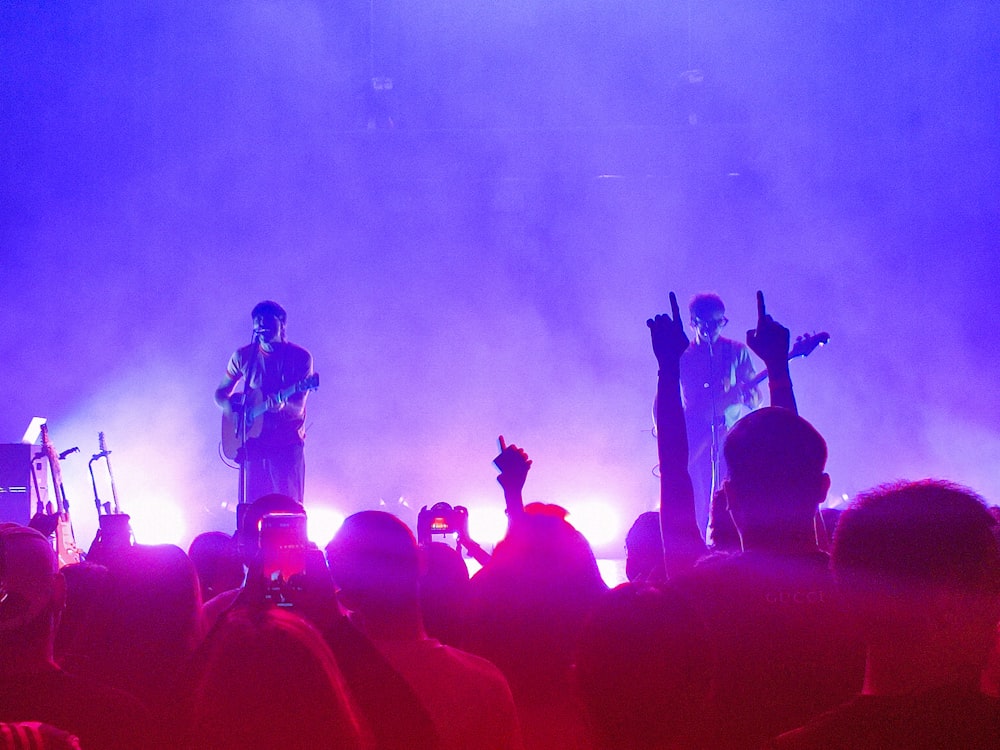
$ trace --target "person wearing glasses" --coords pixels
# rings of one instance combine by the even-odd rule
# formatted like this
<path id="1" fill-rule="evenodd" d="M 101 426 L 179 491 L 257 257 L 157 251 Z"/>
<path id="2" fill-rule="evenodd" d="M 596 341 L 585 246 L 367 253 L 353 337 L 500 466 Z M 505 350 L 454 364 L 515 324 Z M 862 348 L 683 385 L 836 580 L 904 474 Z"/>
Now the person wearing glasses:
<path id="1" fill-rule="evenodd" d="M 712 546 L 711 502 L 714 491 L 720 488 L 725 471 L 722 447 L 726 434 L 739 418 L 760 405 L 761 395 L 754 382 L 756 374 L 748 349 L 744 344 L 721 336 L 721 332 L 728 322 L 723 301 L 717 294 L 703 293 L 694 296 L 689 303 L 690 323 L 694 336 L 680 363 L 681 386 L 685 409 L 689 450 L 689 471 L 693 485 L 698 526 L 707 543 Z"/>

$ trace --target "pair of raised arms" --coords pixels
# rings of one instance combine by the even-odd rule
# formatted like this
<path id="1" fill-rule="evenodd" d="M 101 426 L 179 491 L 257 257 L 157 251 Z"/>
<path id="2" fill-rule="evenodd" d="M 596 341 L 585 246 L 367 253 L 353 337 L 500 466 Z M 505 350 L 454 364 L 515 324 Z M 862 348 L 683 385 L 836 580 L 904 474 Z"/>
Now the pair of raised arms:
<path id="1" fill-rule="evenodd" d="M 661 368 L 668 367 L 672 370 L 679 362 L 681 356 L 689 345 L 689 339 L 686 333 L 675 294 L 671 291 L 669 295 L 671 310 L 670 314 L 660 314 L 646 321 L 650 329 L 654 352 Z M 790 335 L 788 329 L 775 321 L 766 311 L 764 296 L 761 291 L 756 291 L 758 316 L 756 328 L 747 331 L 746 339 L 748 347 L 770 366 L 788 361 Z"/>

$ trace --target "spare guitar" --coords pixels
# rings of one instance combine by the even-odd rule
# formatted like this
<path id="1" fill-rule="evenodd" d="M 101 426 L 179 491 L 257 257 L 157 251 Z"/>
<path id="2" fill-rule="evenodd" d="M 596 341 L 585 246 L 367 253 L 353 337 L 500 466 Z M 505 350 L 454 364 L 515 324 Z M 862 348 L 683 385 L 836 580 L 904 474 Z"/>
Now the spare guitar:
<path id="1" fill-rule="evenodd" d="M 314 373 L 308 377 L 266 398 L 256 389 L 243 394 L 243 404 L 238 410 L 234 408 L 233 419 L 223 415 L 222 422 L 221 441 L 223 454 L 230 460 L 236 460 L 238 452 L 242 446 L 243 428 L 247 439 L 260 436 L 263 426 L 263 420 L 259 419 L 264 413 L 278 404 L 286 401 L 295 394 L 316 390 L 319 386 L 319 373 Z"/>
<path id="2" fill-rule="evenodd" d="M 53 482 L 57 520 L 55 531 L 55 541 L 59 567 L 81 561 L 81 554 L 76 542 L 70 517 L 68 501 L 66 501 L 60 469 L 60 458 L 49 437 L 46 423 L 41 425 L 42 448 L 47 457 Z"/>

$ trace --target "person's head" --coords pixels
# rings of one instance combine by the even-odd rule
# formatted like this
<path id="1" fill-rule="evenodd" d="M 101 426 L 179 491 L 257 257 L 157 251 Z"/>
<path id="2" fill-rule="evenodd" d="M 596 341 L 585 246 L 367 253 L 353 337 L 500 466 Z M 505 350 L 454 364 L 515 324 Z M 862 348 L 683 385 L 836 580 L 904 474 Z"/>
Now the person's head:
<path id="1" fill-rule="evenodd" d="M 42 647 L 50 659 L 57 617 L 65 602 L 65 581 L 59 572 L 56 556 L 49 540 L 33 529 L 10 523 L 0 524 L 0 648 L 7 651 Z"/>
<path id="2" fill-rule="evenodd" d="M 287 318 L 287 314 L 283 307 L 276 302 L 270 300 L 266 300 L 257 304 L 252 310 L 251 315 L 254 329 L 262 343 L 272 343 L 285 340 L 285 329 Z"/>
<path id="3" fill-rule="evenodd" d="M 244 569 L 234 536 L 218 531 L 201 533 L 191 543 L 188 554 L 197 571 L 201 587 L 202 601 L 207 601 L 220 593 L 240 587 L 243 583 Z"/>
<path id="4" fill-rule="evenodd" d="M 689 303 L 690 323 L 698 341 L 716 341 L 719 337 L 722 329 L 729 322 L 725 315 L 725 306 L 723 301 L 718 295 L 710 293 L 703 293 L 693 296 Z"/>
<path id="5" fill-rule="evenodd" d="M 187 748 L 230 750 L 252 747 L 286 748 L 292 750 L 355 749 L 361 747 L 361 730 L 337 662 L 321 635 L 303 619 L 290 612 L 275 608 L 248 610 L 235 607 L 224 616 L 195 653 L 186 686 Z"/>
<path id="6" fill-rule="evenodd" d="M 829 489 L 830 479 L 824 471 L 827 455 L 826 441 L 811 424 L 789 410 L 777 407 L 767 407 L 751 413 L 737 422 L 727 437 L 723 448 L 729 475 L 724 484 L 729 509 L 745 543 L 747 534 L 780 534 L 786 531 L 811 526 L 819 504 L 823 502 Z"/>
<path id="7" fill-rule="evenodd" d="M 645 581 L 663 578 L 664 555 L 661 534 L 659 512 L 649 511 L 639 515 L 627 533 L 625 541 L 626 553 L 626 576 L 629 581 L 641 580 Z"/>
<path id="8" fill-rule="evenodd" d="M 396 516 L 382 511 L 363 511 L 348 517 L 326 548 L 327 557 L 332 575 L 340 591 L 341 600 L 348 609 L 364 612 L 383 612 L 409 608 L 417 604 L 421 566 L 416 539 L 408 526 Z"/>
<path id="9" fill-rule="evenodd" d="M 936 640 L 941 648 L 953 650 L 956 659 L 969 659 L 973 668 L 985 657 L 993 640 L 1000 612 L 1000 550 L 995 534 L 996 522 L 977 493 L 940 479 L 882 485 L 859 495 L 841 515 L 834 538 L 832 564 L 835 578 L 860 613 L 870 640 L 895 642 L 934 632 L 944 636 Z"/>

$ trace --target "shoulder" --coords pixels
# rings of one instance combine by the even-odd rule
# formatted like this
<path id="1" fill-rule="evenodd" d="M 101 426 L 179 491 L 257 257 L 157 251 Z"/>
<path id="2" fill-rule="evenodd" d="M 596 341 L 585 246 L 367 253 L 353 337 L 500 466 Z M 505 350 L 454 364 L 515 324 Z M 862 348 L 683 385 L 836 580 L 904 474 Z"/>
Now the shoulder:
<path id="1" fill-rule="evenodd" d="M 253 357 L 255 349 L 255 345 L 246 345 L 235 350 L 230 357 L 228 368 L 229 372 L 234 375 L 244 372 L 247 364 Z"/>
<path id="2" fill-rule="evenodd" d="M 784 733 L 770 741 L 766 746 L 767 750 L 833 750 L 840 748 L 871 747 L 869 743 L 873 738 L 870 733 L 872 729 L 865 699 L 859 696 L 851 701 L 816 717 L 803 726 Z"/>
<path id="3" fill-rule="evenodd" d="M 498 667 L 486 659 L 459 649 L 444 645 L 433 638 L 419 641 L 399 642 L 377 642 L 377 647 L 389 663 L 407 679 L 425 687 L 429 684 L 444 681 L 457 688 L 464 694 L 480 696 L 480 699 L 502 704 L 512 703 L 511 691 L 507 679 Z"/>
<path id="4" fill-rule="evenodd" d="M 441 648 L 450 660 L 469 671 L 479 673 L 484 678 L 506 685 L 506 678 L 498 667 L 485 658 L 451 646 L 441 645 Z"/>
<path id="5" fill-rule="evenodd" d="M 290 360 L 298 362 L 312 362 L 312 356 L 310 352 L 302 346 L 289 342 L 283 342 L 281 349 L 284 357 Z"/>
<path id="6" fill-rule="evenodd" d="M 744 343 L 730 338 L 720 337 L 718 342 L 731 351 L 736 355 L 741 357 L 745 356 L 749 356 L 749 348 Z"/>
<path id="7" fill-rule="evenodd" d="M 230 357 L 231 362 L 243 363 L 249 360 L 255 347 L 251 345 L 247 345 L 237 348 Z"/>

